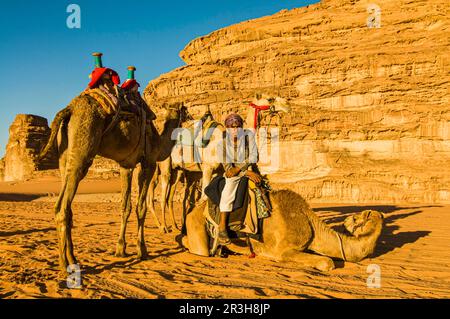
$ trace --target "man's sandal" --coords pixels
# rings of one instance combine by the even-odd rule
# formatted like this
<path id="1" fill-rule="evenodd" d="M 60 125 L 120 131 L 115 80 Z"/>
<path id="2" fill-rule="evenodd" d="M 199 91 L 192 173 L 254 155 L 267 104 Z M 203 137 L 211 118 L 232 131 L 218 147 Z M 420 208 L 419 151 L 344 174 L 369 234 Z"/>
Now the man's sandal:
<path id="1" fill-rule="evenodd" d="M 231 241 L 229 237 L 228 236 L 227 231 L 220 231 L 219 234 L 219 245 L 227 245 L 231 244 Z"/>

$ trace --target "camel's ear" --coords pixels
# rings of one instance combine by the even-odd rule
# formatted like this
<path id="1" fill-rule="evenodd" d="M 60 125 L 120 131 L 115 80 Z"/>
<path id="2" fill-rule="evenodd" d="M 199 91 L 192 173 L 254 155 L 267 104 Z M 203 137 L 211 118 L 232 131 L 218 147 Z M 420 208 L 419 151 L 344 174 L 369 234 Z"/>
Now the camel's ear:
<path id="1" fill-rule="evenodd" d="M 366 210 L 362 212 L 362 216 L 364 220 L 366 220 L 370 214 L 371 212 L 370 210 Z"/>
<path id="2" fill-rule="evenodd" d="M 379 215 L 382 221 L 383 220 L 385 219 L 385 214 L 383 212 L 377 211 L 373 211 L 372 212 L 377 214 L 375 215 Z"/>
<path id="3" fill-rule="evenodd" d="M 257 92 L 255 94 L 255 99 L 257 100 L 261 99 L 262 96 L 261 93 Z"/>

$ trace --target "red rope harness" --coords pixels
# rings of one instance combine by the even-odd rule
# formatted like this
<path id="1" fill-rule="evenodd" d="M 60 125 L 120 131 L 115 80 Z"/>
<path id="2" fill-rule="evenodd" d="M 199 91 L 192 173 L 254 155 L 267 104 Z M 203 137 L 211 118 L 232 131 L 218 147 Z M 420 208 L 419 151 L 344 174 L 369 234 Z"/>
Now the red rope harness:
<path id="1" fill-rule="evenodd" d="M 254 127 L 255 131 L 257 129 L 258 121 L 258 116 L 260 111 L 262 111 L 270 109 L 270 105 L 262 105 L 264 106 L 255 105 L 254 103 L 250 103 L 249 106 L 253 108 L 254 108 Z"/>

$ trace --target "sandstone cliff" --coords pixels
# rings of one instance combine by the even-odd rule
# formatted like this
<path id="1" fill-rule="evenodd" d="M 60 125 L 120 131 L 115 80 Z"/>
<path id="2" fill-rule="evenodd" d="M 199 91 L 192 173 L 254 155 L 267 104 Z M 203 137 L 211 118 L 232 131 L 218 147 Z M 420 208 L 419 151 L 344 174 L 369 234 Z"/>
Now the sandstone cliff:
<path id="1" fill-rule="evenodd" d="M 9 129 L 9 138 L 4 159 L 4 163 L 3 180 L 10 181 L 22 180 L 31 177 L 34 171 L 49 169 L 58 167 L 56 157 L 51 156 L 38 163 L 36 158 L 43 144 L 47 141 L 50 134 L 50 130 L 46 119 L 40 116 L 24 114 L 18 114 Z"/>
<path id="2" fill-rule="evenodd" d="M 1 159 L 0 160 L 0 182 L 4 180 L 4 176 L 5 162 L 4 158 L 3 158 Z"/>
<path id="3" fill-rule="evenodd" d="M 282 96 L 289 99 L 293 109 L 291 114 L 282 117 L 282 142 L 280 148 L 281 164 L 273 179 L 301 193 L 311 200 L 350 202 L 395 202 L 406 201 L 439 203 L 450 202 L 450 148 L 449 59 L 450 55 L 449 6 L 445 0 L 380 0 L 374 1 L 331 0 L 292 10 L 284 10 L 273 15 L 243 22 L 214 32 L 190 42 L 180 54 L 186 65 L 150 81 L 144 92 L 145 99 L 156 110 L 165 101 L 185 101 L 194 116 L 199 117 L 208 104 L 217 119 L 232 111 L 247 112 L 245 101 L 258 92 Z M 372 2 L 380 8 L 380 28 L 368 27 L 368 20 L 372 14 L 367 11 Z"/>

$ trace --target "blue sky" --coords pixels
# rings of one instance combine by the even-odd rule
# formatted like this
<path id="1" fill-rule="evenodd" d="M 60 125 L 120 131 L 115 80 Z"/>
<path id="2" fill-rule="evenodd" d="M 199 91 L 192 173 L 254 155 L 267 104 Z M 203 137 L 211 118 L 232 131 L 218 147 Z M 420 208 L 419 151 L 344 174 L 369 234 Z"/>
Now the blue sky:
<path id="1" fill-rule="evenodd" d="M 0 117 L 2 121 L 0 128 L 0 158 L 4 155 L 6 145 L 8 138 L 8 129 L 16 114 L 23 113 L 44 116 L 51 122 L 57 111 L 65 107 L 89 82 L 88 76 L 93 68 L 92 52 L 100 51 L 104 53 L 103 64 L 114 69 L 120 74 L 122 82 L 126 77 L 126 65 L 133 65 L 137 67 L 136 76 L 143 86 L 158 76 L 184 64 L 177 54 L 193 39 L 224 27 L 246 20 L 272 14 L 284 9 L 290 9 L 318 2 L 318 0 L 230 0 L 223 1 L 211 0 L 170 0 L 85 1 L 77 0 L 65 1 L 61 0 L 55 1 L 46 0 L 34 1 L 16 0 L 2 3 L 0 10 L 0 63 L 2 74 L 0 89 Z M 69 29 L 66 24 L 67 17 L 71 14 L 65 11 L 70 3 L 78 4 L 81 9 L 81 29 Z"/>

